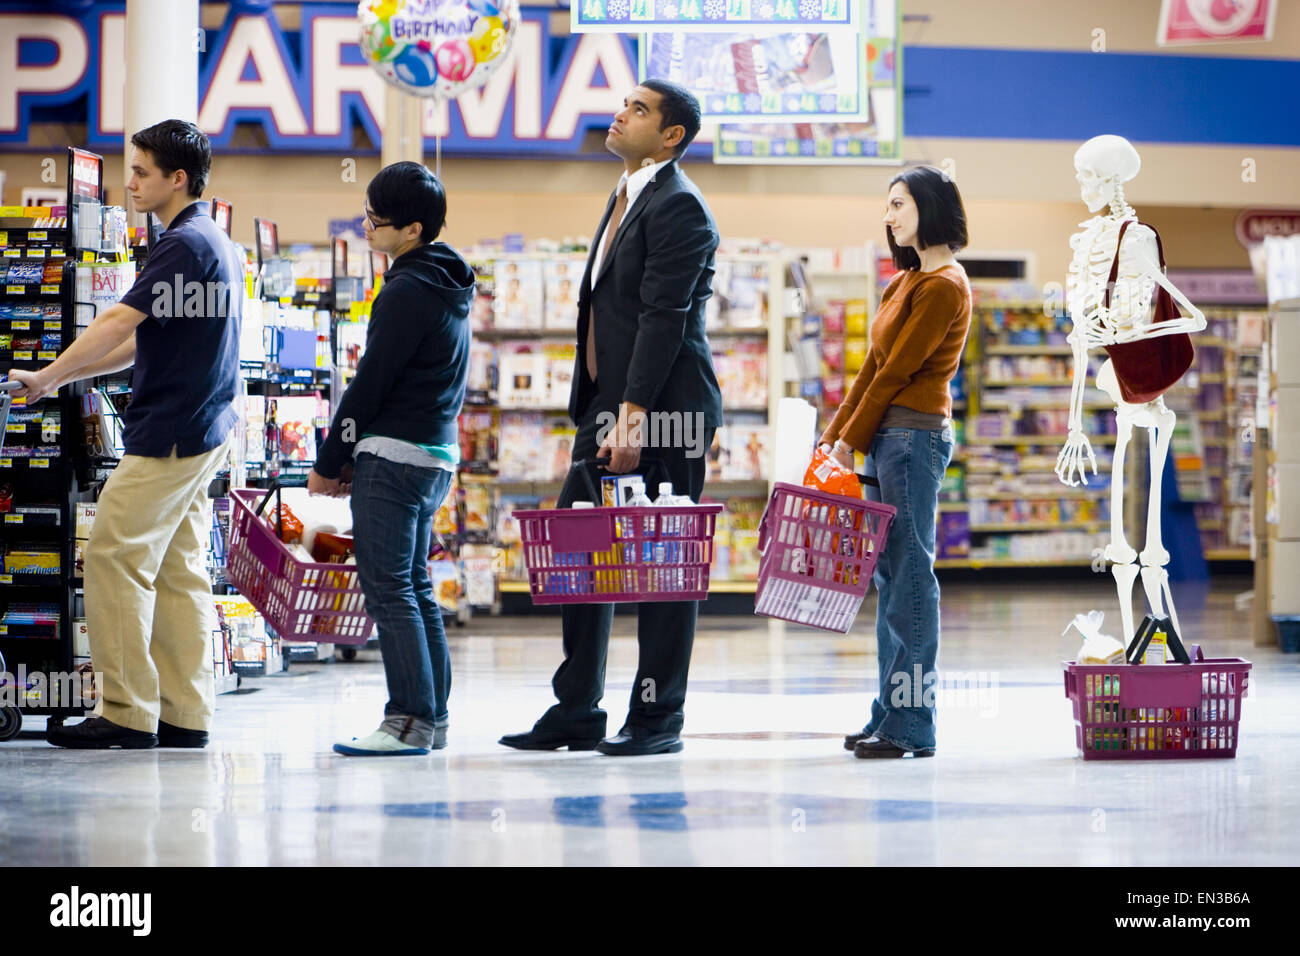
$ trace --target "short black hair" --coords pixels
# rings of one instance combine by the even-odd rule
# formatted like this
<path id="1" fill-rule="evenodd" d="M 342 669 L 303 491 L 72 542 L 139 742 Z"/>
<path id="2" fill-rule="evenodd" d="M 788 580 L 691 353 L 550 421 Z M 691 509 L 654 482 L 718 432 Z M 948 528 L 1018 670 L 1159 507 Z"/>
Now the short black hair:
<path id="1" fill-rule="evenodd" d="M 962 200 L 954 180 L 946 173 L 932 166 L 907 167 L 890 181 L 890 188 L 901 180 L 906 186 L 918 208 L 918 224 L 917 237 L 921 249 L 946 244 L 954 253 L 968 245 L 967 219 Z M 916 250 L 910 247 L 899 247 L 887 226 L 887 237 L 895 267 L 901 270 L 920 270 L 920 259 Z"/>
<path id="2" fill-rule="evenodd" d="M 684 137 L 676 148 L 676 156 L 682 156 L 699 131 L 701 124 L 701 108 L 695 96 L 684 87 L 668 81 L 657 79 L 643 80 L 639 85 L 659 94 L 661 98 L 659 109 L 661 116 L 660 132 L 671 126 L 680 125 L 684 128 Z"/>
<path id="3" fill-rule="evenodd" d="M 132 145 L 149 153 L 153 161 L 166 176 L 183 169 L 187 176 L 188 194 L 195 199 L 201 197 L 210 175 L 211 157 L 211 145 L 209 139 L 195 124 L 177 119 L 169 119 L 137 132 L 131 138 Z"/>
<path id="4" fill-rule="evenodd" d="M 424 245 L 434 241 L 445 227 L 447 205 L 444 187 L 432 171 L 420 163 L 403 161 L 385 167 L 371 180 L 366 189 L 366 198 L 373 213 L 400 229 L 417 222 L 422 226 L 420 240 Z"/>

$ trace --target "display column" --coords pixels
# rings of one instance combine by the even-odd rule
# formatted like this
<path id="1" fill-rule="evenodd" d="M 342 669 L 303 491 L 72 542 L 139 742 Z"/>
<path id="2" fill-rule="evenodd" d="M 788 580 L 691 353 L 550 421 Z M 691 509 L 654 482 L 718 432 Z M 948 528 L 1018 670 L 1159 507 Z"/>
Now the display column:
<path id="1" fill-rule="evenodd" d="M 130 138 L 133 133 L 167 119 L 198 122 L 198 51 L 206 48 L 207 37 L 200 24 L 198 0 L 126 0 L 126 76 L 124 94 L 124 167 L 129 173 L 132 149 Z M 126 202 L 128 212 L 136 216 L 128 195 Z"/>

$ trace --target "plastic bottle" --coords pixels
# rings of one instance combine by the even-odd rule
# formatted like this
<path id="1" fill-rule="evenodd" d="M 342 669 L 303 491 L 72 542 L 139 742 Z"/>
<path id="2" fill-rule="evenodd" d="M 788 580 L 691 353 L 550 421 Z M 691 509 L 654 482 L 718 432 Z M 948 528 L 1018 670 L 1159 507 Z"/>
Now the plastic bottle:
<path id="1" fill-rule="evenodd" d="M 651 589 L 656 590 L 673 590 L 677 588 L 676 576 L 667 565 L 678 561 L 678 545 L 673 539 L 677 533 L 677 522 L 674 516 L 666 515 L 659 519 L 658 534 L 653 546 L 653 558 L 655 567 L 651 568 Z M 652 504 L 656 507 L 675 507 L 678 501 L 673 494 L 671 482 L 661 482 L 658 487 L 659 494 Z"/>
<path id="2" fill-rule="evenodd" d="M 685 563 L 688 558 L 688 551 L 689 547 L 683 539 L 689 536 L 694 536 L 698 530 L 692 526 L 693 521 L 702 519 L 693 519 L 688 516 L 679 516 L 675 524 L 675 533 L 679 539 L 675 542 L 676 554 L 676 567 L 675 576 L 677 590 L 687 590 Z M 696 505 L 689 495 L 677 495 L 674 500 L 677 506 L 690 507 Z M 692 590 L 699 590 L 699 582 L 693 578 L 693 585 Z"/>
<path id="3" fill-rule="evenodd" d="M 640 529 L 640 534 L 644 536 L 640 544 L 639 563 L 650 565 L 653 560 L 653 543 L 650 537 L 654 522 L 652 517 L 645 520 L 632 522 L 632 527 Z M 651 507 L 652 503 L 646 494 L 644 482 L 636 482 L 631 485 L 632 492 L 627 501 L 628 507 Z M 633 562 L 638 561 L 638 555 L 637 546 L 635 542 L 629 548 L 631 558 Z M 640 582 L 635 582 L 632 591 Z"/>
<path id="4" fill-rule="evenodd" d="M 585 574 L 574 573 L 565 576 L 572 578 L 569 582 L 568 594 L 588 593 L 587 578 Z M 574 501 L 571 505 L 571 509 L 590 509 L 595 507 L 594 503 L 586 501 Z M 577 555 L 572 555 L 573 563 L 577 566 L 584 566 L 589 563 L 589 558 L 585 560 Z"/>

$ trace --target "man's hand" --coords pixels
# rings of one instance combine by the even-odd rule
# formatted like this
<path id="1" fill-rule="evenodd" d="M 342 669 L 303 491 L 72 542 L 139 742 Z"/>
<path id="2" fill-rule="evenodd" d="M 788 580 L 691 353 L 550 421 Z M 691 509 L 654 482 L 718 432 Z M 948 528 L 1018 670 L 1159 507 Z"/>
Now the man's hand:
<path id="1" fill-rule="evenodd" d="M 642 407 L 626 402 L 621 405 L 617 424 L 607 435 L 596 455 L 596 459 L 609 458 L 608 470 L 615 474 L 623 474 L 631 471 L 639 465 L 643 439 L 642 430 L 645 424 L 645 411 Z"/>
<path id="2" fill-rule="evenodd" d="M 310 495 L 322 495 L 332 497 L 346 497 L 350 492 L 350 484 L 345 483 L 341 478 L 330 479 L 322 477 L 314 468 L 308 472 L 307 487 Z"/>
<path id="3" fill-rule="evenodd" d="M 56 385 L 49 379 L 44 370 L 32 370 L 10 369 L 8 373 L 9 380 L 22 383 L 22 387 L 11 392 L 11 397 L 15 399 L 24 399 L 30 404 L 40 400 L 57 391 Z"/>

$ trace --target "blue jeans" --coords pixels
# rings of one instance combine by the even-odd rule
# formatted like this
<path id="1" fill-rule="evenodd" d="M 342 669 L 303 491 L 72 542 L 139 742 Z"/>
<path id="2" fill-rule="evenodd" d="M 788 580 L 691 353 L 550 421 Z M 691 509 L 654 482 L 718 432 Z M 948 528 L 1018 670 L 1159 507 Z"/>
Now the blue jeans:
<path id="1" fill-rule="evenodd" d="M 878 559 L 873 580 L 878 592 L 877 630 L 880 688 L 864 730 L 907 751 L 936 747 L 934 702 L 940 634 L 939 586 L 933 570 L 939 485 L 953 452 L 953 434 L 950 427 L 941 431 L 909 428 L 886 428 L 877 432 L 866 460 L 865 475 L 878 479 L 879 487 L 865 486 L 867 499 L 891 504 L 898 510 L 888 535 L 886 546 Z"/>
<path id="2" fill-rule="evenodd" d="M 376 623 L 390 698 L 385 708 L 385 727 L 405 742 L 427 747 L 432 740 L 434 726 L 447 722 L 451 671 L 444 627 L 427 568 L 434 517 L 452 482 L 451 471 L 396 463 L 365 452 L 355 461 L 351 497 L 355 554 L 366 610 Z"/>

